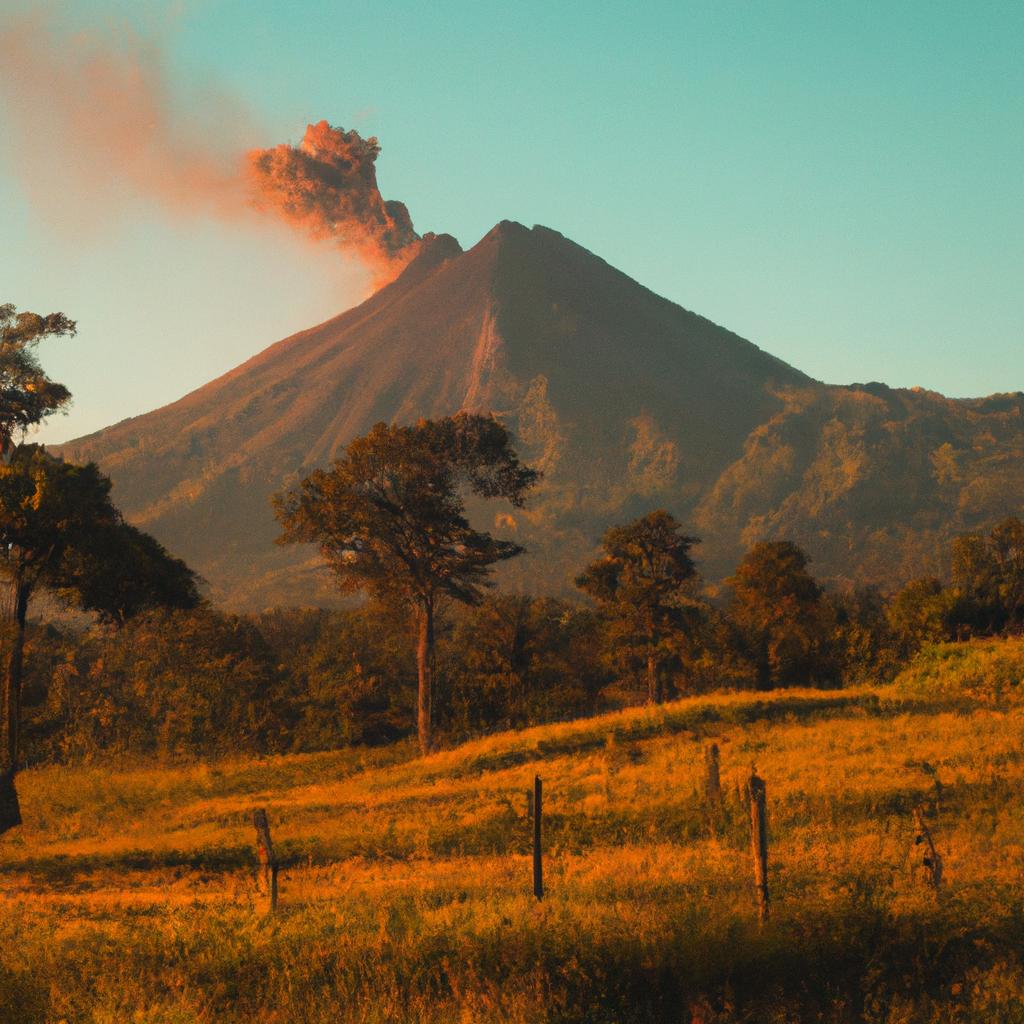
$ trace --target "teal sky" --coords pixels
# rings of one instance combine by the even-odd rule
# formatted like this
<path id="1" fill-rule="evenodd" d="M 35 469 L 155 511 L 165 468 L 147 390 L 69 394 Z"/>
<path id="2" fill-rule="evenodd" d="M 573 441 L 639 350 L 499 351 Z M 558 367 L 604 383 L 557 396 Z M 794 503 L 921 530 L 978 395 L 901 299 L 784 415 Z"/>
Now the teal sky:
<path id="1" fill-rule="evenodd" d="M 214 87 L 248 108 L 262 145 L 299 140 L 307 122 L 322 119 L 380 137 L 379 179 L 384 197 L 406 201 L 418 231 L 451 231 L 468 247 L 503 217 L 556 228 L 656 291 L 741 334 L 819 379 L 837 383 L 878 380 L 961 396 L 1024 389 L 1024 3 L 1000 3 L 555 3 L 355 3 L 192 0 L 176 5 L 82 1 L 53 8 L 67 27 L 103 27 L 120 17 L 160 40 L 183 121 L 208 118 L 193 97 Z M 75 409 L 44 430 L 46 440 L 60 441 L 171 401 L 287 334 L 340 311 L 359 297 L 359 274 L 326 251 L 314 252 L 283 232 L 175 217 L 144 201 L 86 230 L 66 231 L 31 204 L 9 154 L 0 156 L 0 218 L 4 236 L 0 298 L 41 312 L 59 308 L 80 321 L 80 336 L 44 349 L 44 362 L 75 394 Z M 55 154 L 70 196 L 88 205 L 90 196 L 75 180 L 75 153 Z M 24 10 L 24 4 L 0 0 L 0 13 Z"/>

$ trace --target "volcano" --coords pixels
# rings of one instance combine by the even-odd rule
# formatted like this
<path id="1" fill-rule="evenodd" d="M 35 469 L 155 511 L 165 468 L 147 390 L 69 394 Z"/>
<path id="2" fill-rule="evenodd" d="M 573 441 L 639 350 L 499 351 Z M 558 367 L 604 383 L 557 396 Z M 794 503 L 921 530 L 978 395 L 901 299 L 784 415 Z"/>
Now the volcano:
<path id="1" fill-rule="evenodd" d="M 1010 394 L 957 402 L 932 392 L 890 389 L 880 384 L 832 386 L 817 382 L 752 343 L 655 294 L 554 230 L 505 221 L 465 252 L 450 235 L 425 235 L 417 255 L 396 280 L 342 315 L 274 344 L 241 366 L 172 404 L 64 445 L 60 453 L 75 461 L 95 460 L 114 482 L 114 497 L 129 520 L 152 533 L 206 577 L 217 603 L 246 610 L 278 604 L 331 604 L 336 598 L 314 548 L 277 547 L 270 495 L 339 455 L 348 442 L 378 421 L 405 422 L 467 410 L 495 413 L 513 432 L 520 455 L 545 474 L 525 510 L 475 509 L 477 524 L 524 543 L 529 553 L 506 567 L 508 586 L 564 593 L 606 527 L 658 506 L 668 508 L 705 540 L 698 553 L 709 581 L 727 574 L 745 546 L 759 539 L 785 536 L 807 547 L 821 576 L 882 585 L 939 568 L 948 537 L 1020 510 L 1024 488 L 1024 395 Z"/>

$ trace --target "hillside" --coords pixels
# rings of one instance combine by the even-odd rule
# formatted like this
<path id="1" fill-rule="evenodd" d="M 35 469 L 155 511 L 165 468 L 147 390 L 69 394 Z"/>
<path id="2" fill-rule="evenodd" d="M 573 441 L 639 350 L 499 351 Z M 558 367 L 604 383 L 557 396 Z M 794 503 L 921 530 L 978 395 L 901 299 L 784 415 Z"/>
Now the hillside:
<path id="1" fill-rule="evenodd" d="M 178 402 L 62 446 L 69 459 L 96 460 L 115 482 L 115 498 L 131 518 L 196 567 L 210 581 L 215 599 L 236 608 L 334 600 L 314 552 L 277 548 L 269 498 L 277 489 L 336 456 L 350 439 L 378 421 L 408 421 L 466 409 L 495 412 L 514 430 L 524 456 L 545 471 L 544 482 L 523 514 L 487 509 L 484 521 L 526 543 L 530 554 L 509 565 L 505 582 L 536 590 L 563 591 L 606 527 L 659 504 L 670 508 L 704 537 L 703 568 L 712 581 L 729 573 L 744 546 L 761 537 L 788 536 L 806 544 L 821 575 L 892 584 L 910 572 L 936 571 L 944 544 L 952 534 L 1019 510 L 1024 487 L 1024 398 L 1019 393 L 966 403 L 873 385 L 839 388 L 819 384 L 749 342 L 658 296 L 551 229 L 502 222 L 466 253 L 451 236 L 427 236 L 417 257 L 399 278 L 353 310 L 283 341 Z"/>
<path id="2" fill-rule="evenodd" d="M 516 1024 L 752 1024 L 765 1021 L 878 1022 L 1015 1021 L 1024 991 L 1021 851 L 1024 847 L 1019 706 L 989 703 L 983 710 L 947 694 L 868 689 L 721 695 L 492 737 L 417 761 L 405 746 L 164 769 L 63 768 L 28 771 L 22 778 L 26 825 L 0 843 L 0 1022 L 114 1021 L 305 1024 L 348 1022 Z M 754 761 L 768 788 L 772 918 L 759 930 L 752 902 L 747 814 L 736 792 Z M 280 915 L 268 922 L 254 909 L 252 809 L 266 807 L 283 865 Z M 545 779 L 547 896 L 539 906 L 531 896 L 525 792 L 537 773 Z M 921 803 L 944 861 L 943 897 L 937 900 L 921 877 L 912 812 Z M 720 818 L 709 819 L 701 796 L 703 749 L 713 739 L 721 749 L 725 803 Z"/>

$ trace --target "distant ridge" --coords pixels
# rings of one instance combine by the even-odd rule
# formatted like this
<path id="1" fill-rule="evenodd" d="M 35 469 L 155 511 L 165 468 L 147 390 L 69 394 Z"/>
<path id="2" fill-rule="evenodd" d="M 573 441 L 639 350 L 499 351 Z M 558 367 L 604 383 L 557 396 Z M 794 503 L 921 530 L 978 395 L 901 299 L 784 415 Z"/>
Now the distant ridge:
<path id="1" fill-rule="evenodd" d="M 115 498 L 130 517 L 195 566 L 211 583 L 214 600 L 239 608 L 335 600 L 314 551 L 277 548 L 269 495 L 314 467 L 328 464 L 350 439 L 380 420 L 406 422 L 465 409 L 495 412 L 515 431 L 522 455 L 545 470 L 545 479 L 526 511 L 482 522 L 526 542 L 530 554 L 509 565 L 509 583 L 536 590 L 563 590 L 606 526 L 660 504 L 670 508 L 704 538 L 702 566 L 711 580 L 728 572 L 743 546 L 763 536 L 790 536 L 809 548 L 819 574 L 883 585 L 908 574 L 936 569 L 947 537 L 1021 508 L 1024 491 L 1024 398 L 1019 394 L 957 402 L 929 392 L 896 391 L 879 384 L 833 387 L 821 384 L 727 330 L 653 293 L 555 231 L 503 221 L 467 252 L 449 235 L 426 235 L 420 252 L 399 278 L 353 309 L 278 343 L 179 401 L 62 446 L 67 458 L 96 460 L 115 482 Z"/>

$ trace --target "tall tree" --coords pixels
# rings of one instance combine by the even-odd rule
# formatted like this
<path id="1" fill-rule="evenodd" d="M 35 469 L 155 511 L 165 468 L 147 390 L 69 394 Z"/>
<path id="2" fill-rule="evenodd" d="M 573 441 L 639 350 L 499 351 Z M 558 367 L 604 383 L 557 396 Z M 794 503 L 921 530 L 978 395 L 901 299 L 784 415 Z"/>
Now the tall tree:
<path id="1" fill-rule="evenodd" d="M 368 434 L 352 441 L 329 471 L 318 470 L 275 498 L 276 514 L 284 529 L 280 542 L 316 542 L 344 592 L 367 592 L 379 599 L 404 605 L 414 612 L 417 624 L 417 725 L 421 750 L 426 754 L 432 748 L 432 698 L 435 657 L 435 618 L 439 602 L 446 597 L 471 605 L 480 601 L 493 565 L 523 552 L 519 545 L 473 529 L 465 515 L 466 491 L 483 498 L 504 498 L 519 508 L 539 474 L 520 463 L 505 427 L 491 417 L 463 412 L 455 416 L 410 426 L 376 425 Z"/>
<path id="2" fill-rule="evenodd" d="M 796 544 L 788 541 L 758 542 L 742 559 L 733 577 L 728 580 L 733 592 L 729 613 L 744 637 L 757 670 L 758 685 L 762 688 L 789 683 L 819 681 L 833 668 L 828 647 L 831 625 L 820 587 L 807 570 L 809 558 Z"/>
<path id="3" fill-rule="evenodd" d="M 4 622 L 5 660 L 0 701 L 0 721 L 3 731 L 0 753 L 0 833 L 21 822 L 13 780 L 18 769 L 23 650 L 28 606 L 33 593 L 46 583 L 70 546 L 86 538 L 86 531 L 96 523 L 115 516 L 109 501 L 109 484 L 93 466 L 83 467 L 71 466 L 50 457 L 39 446 L 15 445 L 0 467 L 0 572 L 8 586 Z"/>
<path id="4" fill-rule="evenodd" d="M 43 338 L 74 335 L 76 325 L 61 312 L 44 316 L 26 311 L 18 313 L 13 303 L 0 304 L 0 462 L 9 463 L 17 440 L 23 438 L 29 429 L 66 405 L 71 399 L 66 387 L 50 379 L 42 369 L 34 350 Z M 13 624 L 10 649 L 7 660 L 3 692 L 0 696 L 0 725 L 3 729 L 3 741 L 0 745 L 0 833 L 21 822 L 14 782 L 16 763 L 17 727 L 15 719 L 20 701 L 20 680 L 13 690 L 10 674 L 13 669 L 19 676 L 25 627 L 17 625 L 19 612 L 24 606 L 16 581 L 10 580 L 6 599 L 6 621 Z"/>
<path id="5" fill-rule="evenodd" d="M 124 524 L 110 500 L 111 483 L 93 463 L 81 467 L 50 456 L 41 445 L 17 444 L 0 465 L 0 576 L 8 585 L 3 621 L 6 653 L 0 696 L 0 833 L 21 822 L 14 781 L 19 765 L 23 656 L 28 609 L 31 599 L 41 588 L 60 594 L 69 604 L 105 617 L 123 619 L 152 607 L 192 607 L 199 601 L 194 574 L 150 537 Z"/>
<path id="6" fill-rule="evenodd" d="M 656 510 L 628 524 L 609 529 L 602 538 L 603 555 L 586 568 L 576 581 L 576 585 L 595 599 L 607 614 L 613 644 L 628 655 L 638 653 L 642 661 L 648 702 L 654 703 L 664 698 L 663 667 L 672 655 L 672 640 L 685 625 L 694 609 L 688 592 L 698 573 L 689 551 L 699 540 L 681 533 L 681 526 L 668 511 Z"/>
<path id="7" fill-rule="evenodd" d="M 186 567 L 172 558 L 150 537 L 124 524 L 110 500 L 110 482 L 94 465 L 74 466 L 49 456 L 43 447 L 23 442 L 29 429 L 66 406 L 71 397 L 67 388 L 46 376 L 35 350 L 45 338 L 74 335 L 77 325 L 63 314 L 18 313 L 11 303 L 0 306 L 0 576 L 6 584 L 6 600 L 0 603 L 6 653 L 0 685 L 0 834 L 22 821 L 14 781 L 19 766 L 22 674 L 26 622 L 30 599 L 40 587 L 60 591 L 76 605 L 110 615 L 127 615 L 159 603 L 190 607 L 198 599 L 195 578 Z"/>

